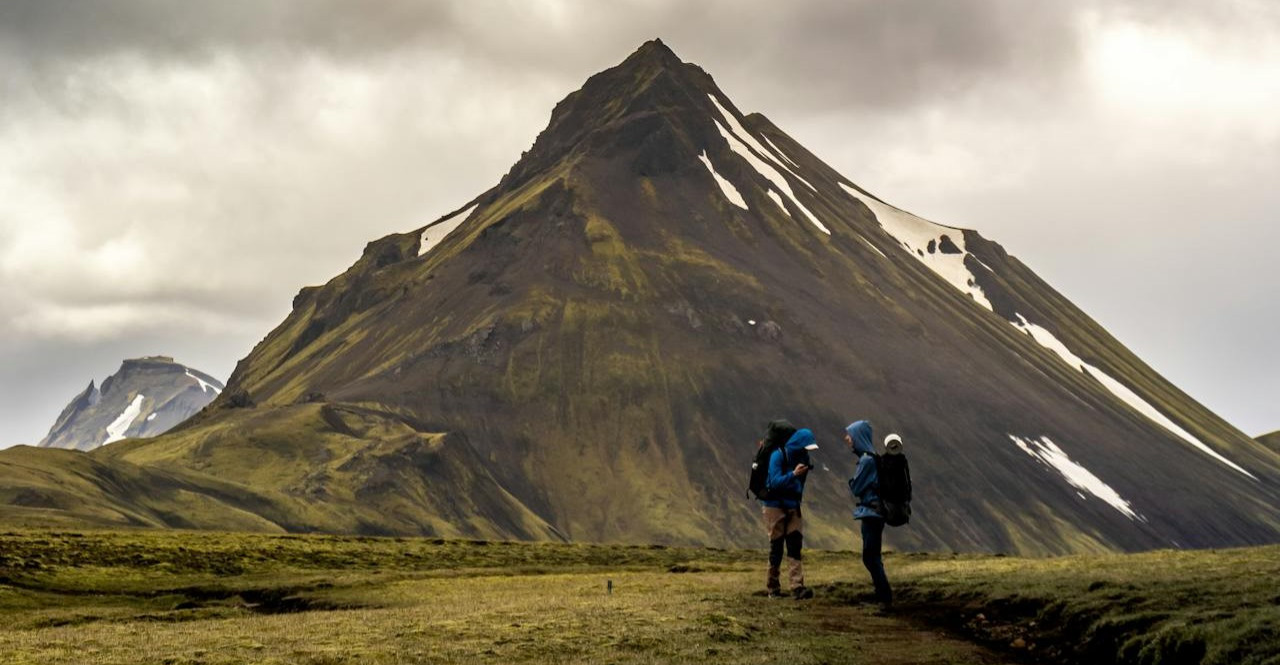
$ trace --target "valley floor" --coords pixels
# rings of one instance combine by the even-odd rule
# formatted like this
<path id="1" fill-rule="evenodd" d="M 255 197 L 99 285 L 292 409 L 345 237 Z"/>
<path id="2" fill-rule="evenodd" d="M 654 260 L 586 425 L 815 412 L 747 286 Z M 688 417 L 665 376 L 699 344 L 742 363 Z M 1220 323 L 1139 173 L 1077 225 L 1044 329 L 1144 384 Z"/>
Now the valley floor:
<path id="1" fill-rule="evenodd" d="M 1038 560 L 940 555 L 891 555 L 887 564 L 904 600 L 899 612 L 884 617 L 860 601 L 868 586 L 856 553 L 815 552 L 807 558 L 808 578 L 819 594 L 812 601 L 771 600 L 760 595 L 762 552 L 697 549 L 145 531 L 141 532 L 12 532 L 0 536 L 0 663 L 706 663 L 1000 663 L 1031 659 L 1064 662 L 1278 662 L 1280 548 Z"/>

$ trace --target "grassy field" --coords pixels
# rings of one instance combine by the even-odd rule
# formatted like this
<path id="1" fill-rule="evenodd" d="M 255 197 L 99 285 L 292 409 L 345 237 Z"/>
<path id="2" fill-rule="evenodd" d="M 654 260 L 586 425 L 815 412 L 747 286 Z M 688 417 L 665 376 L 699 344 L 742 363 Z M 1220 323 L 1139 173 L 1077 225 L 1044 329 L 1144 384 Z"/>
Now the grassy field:
<path id="1" fill-rule="evenodd" d="M 1280 546 L 1207 551 L 1161 551 L 1130 555 L 1080 556 L 1033 560 L 1001 557 L 956 556 L 948 557 L 903 555 L 895 560 L 904 584 L 903 601 L 919 617 L 990 643 L 1010 645 L 1014 651 L 1033 652 L 1039 658 L 1062 662 L 1146 664 L 1280 665 Z M 855 598 L 859 587 L 837 583 L 834 595 Z"/>
<path id="2" fill-rule="evenodd" d="M 1278 663 L 1280 548 L 1041 560 L 935 555 L 890 555 L 888 565 L 903 601 L 898 611 L 884 616 L 860 601 L 868 589 L 858 557 L 850 553 L 814 552 L 807 560 L 809 581 L 820 592 L 814 601 L 770 600 L 759 595 L 762 578 L 760 551 L 181 532 L 19 532 L 0 535 L 0 663 L 707 663 L 995 663 L 1029 661 L 1107 663 Z"/>

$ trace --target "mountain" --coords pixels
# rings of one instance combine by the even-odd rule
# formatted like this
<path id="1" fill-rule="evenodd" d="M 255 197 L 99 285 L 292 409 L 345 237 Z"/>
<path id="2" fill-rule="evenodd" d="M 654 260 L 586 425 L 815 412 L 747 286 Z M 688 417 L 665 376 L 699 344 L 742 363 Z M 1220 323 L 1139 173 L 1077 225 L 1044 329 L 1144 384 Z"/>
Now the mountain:
<path id="1" fill-rule="evenodd" d="M 61 413 L 38 447 L 89 450 L 127 438 L 155 436 L 164 433 L 193 415 L 213 400 L 225 388 L 221 382 L 204 373 L 177 363 L 164 355 L 125 360 L 118 371 L 104 380 L 100 389 L 91 380 L 86 389 L 76 396 Z"/>
<path id="2" fill-rule="evenodd" d="M 496 185 L 424 227 L 371 242 L 355 265 L 322 286 L 301 289 L 290 315 L 240 362 L 215 404 L 164 436 L 115 444 L 90 453 L 94 463 L 181 477 L 212 508 L 181 516 L 187 526 L 222 528 L 223 514 L 242 509 L 284 530 L 760 546 L 758 507 L 744 497 L 747 465 L 766 421 L 781 416 L 814 429 L 822 447 L 806 493 L 807 541 L 819 547 L 851 547 L 858 541 L 845 482 L 854 465 L 839 436 L 851 419 L 870 418 L 878 436 L 901 433 L 917 487 L 913 522 L 886 535 L 893 547 L 1043 553 L 1253 544 L 1280 541 L 1280 458 L 1171 385 L 1018 260 L 974 231 L 934 224 L 889 205 L 834 170 L 760 114 L 743 115 L 707 74 L 654 40 L 562 100 L 533 145 Z M 31 519 L 74 519 L 70 507 L 20 513 Z M 130 506 L 129 493 L 102 487 L 100 500 Z M 57 461 L 39 457 L 22 463 L 56 475 Z M 0 486 L 14 473 L 0 451 Z M 231 497 L 214 483 L 234 483 L 242 494 Z"/>
<path id="3" fill-rule="evenodd" d="M 1268 434 L 1257 437 L 1257 439 L 1261 444 L 1278 453 L 1280 453 L 1280 431 L 1276 431 Z"/>

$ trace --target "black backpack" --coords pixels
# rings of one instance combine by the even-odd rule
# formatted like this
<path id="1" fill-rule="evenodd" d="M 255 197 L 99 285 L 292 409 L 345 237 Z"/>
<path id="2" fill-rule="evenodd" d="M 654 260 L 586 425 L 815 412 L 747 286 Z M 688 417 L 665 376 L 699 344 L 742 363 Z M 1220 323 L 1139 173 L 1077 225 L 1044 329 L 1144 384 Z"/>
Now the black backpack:
<path id="1" fill-rule="evenodd" d="M 877 464 L 878 490 L 882 505 L 881 512 L 888 526 L 900 526 L 909 522 L 911 512 L 912 486 L 908 462 L 905 454 L 871 455 Z"/>
<path id="2" fill-rule="evenodd" d="M 768 423 L 765 439 L 763 443 L 757 451 L 751 469 L 748 488 L 748 497 L 753 496 L 760 500 L 770 500 L 775 498 L 767 484 L 769 463 L 773 452 L 784 446 L 797 429 L 787 421 L 780 419 Z"/>

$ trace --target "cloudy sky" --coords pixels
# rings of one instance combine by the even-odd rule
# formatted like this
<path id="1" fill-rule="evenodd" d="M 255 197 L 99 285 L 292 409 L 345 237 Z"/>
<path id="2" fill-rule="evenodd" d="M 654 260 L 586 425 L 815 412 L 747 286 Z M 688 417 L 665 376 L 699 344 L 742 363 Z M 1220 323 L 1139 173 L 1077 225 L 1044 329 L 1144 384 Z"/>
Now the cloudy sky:
<path id="1" fill-rule="evenodd" d="M 662 37 L 683 59 L 701 64 L 744 111 L 760 111 L 857 183 L 902 207 L 938 222 L 973 228 L 1002 243 L 1171 380 L 1251 435 L 1280 428 L 1280 267 L 1280 76 L 1280 4 L 1265 0 L 1028 2 L 1021 0 L 746 2 L 742 0 L 502 1 L 154 0 L 0 0 L 0 446 L 39 441 L 73 393 L 113 372 L 123 358 L 163 353 L 222 378 L 284 316 L 299 287 L 323 282 L 352 263 L 368 240 L 424 224 L 495 183 L 544 126 L 555 102 L 650 38 Z"/>

